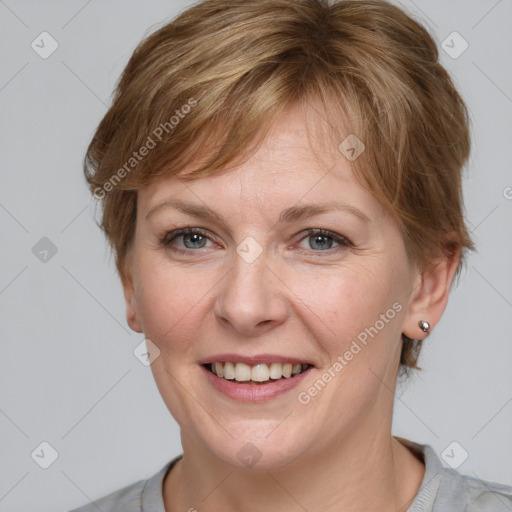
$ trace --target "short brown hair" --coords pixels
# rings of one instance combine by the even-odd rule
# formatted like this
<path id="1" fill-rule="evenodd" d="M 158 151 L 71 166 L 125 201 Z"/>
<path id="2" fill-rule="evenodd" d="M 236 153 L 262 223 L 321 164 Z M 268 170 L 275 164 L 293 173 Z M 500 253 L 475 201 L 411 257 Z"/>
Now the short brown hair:
<path id="1" fill-rule="evenodd" d="M 444 250 L 461 250 L 461 263 L 466 250 L 474 248 L 464 221 L 460 174 L 470 151 L 467 108 L 440 62 L 436 44 L 425 28 L 396 6 L 381 0 L 342 0 L 332 3 L 319 0 L 206 0 L 196 4 L 140 42 L 119 79 L 112 105 L 98 127 L 87 151 L 83 166 L 91 191 L 102 200 L 103 213 L 101 225 L 116 256 L 116 266 L 123 281 L 127 274 L 126 258 L 133 240 L 137 206 L 137 189 L 156 180 L 171 176 L 195 165 L 181 180 L 195 179 L 225 172 L 229 164 L 251 155 L 281 111 L 292 101 L 318 105 L 339 143 L 349 134 L 340 129 L 347 126 L 367 147 L 352 165 L 357 179 L 394 215 L 403 233 L 409 257 L 423 267 Z M 416 367 L 421 345 L 404 336 L 401 360 L 402 370 Z"/>

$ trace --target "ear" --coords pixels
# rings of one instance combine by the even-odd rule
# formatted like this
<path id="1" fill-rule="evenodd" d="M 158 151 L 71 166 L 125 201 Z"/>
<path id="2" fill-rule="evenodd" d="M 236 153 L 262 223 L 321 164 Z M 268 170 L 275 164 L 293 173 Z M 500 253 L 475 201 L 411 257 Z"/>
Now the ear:
<path id="1" fill-rule="evenodd" d="M 421 340 L 427 337 L 429 333 L 423 332 L 417 323 L 422 320 L 430 323 L 430 332 L 439 321 L 446 307 L 451 287 L 461 256 L 460 248 L 447 250 L 434 262 L 418 273 L 414 288 L 412 292 L 410 306 L 404 321 L 402 333 L 413 340 Z"/>
<path id="2" fill-rule="evenodd" d="M 126 317 L 129 327 L 136 332 L 141 333 L 143 332 L 137 303 L 135 293 L 132 266 L 132 252 L 130 249 L 127 255 L 126 255 L 124 267 L 120 273 L 126 308 Z"/>

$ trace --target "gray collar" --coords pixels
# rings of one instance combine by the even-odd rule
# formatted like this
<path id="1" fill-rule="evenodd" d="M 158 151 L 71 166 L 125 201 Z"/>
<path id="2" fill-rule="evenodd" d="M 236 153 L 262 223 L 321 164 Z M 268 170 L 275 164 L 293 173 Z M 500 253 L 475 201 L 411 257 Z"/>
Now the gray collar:
<path id="1" fill-rule="evenodd" d="M 463 479 L 456 471 L 443 467 L 439 458 L 431 446 L 416 443 L 399 437 L 395 438 L 414 453 L 418 458 L 424 462 L 426 468 L 423 480 L 417 494 L 406 512 L 435 512 L 434 506 L 444 494 L 449 501 L 450 512 L 464 511 L 466 503 Z M 164 477 L 177 461 L 184 457 L 181 454 L 166 464 L 163 468 L 146 482 L 142 492 L 141 506 L 142 512 L 165 512 L 162 489 Z"/>

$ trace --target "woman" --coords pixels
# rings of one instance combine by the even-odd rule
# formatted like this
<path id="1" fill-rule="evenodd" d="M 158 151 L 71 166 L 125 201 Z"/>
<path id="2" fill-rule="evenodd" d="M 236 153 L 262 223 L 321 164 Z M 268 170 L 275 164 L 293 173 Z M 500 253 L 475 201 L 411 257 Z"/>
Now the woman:
<path id="1" fill-rule="evenodd" d="M 151 369 L 163 400 L 181 428 L 183 453 L 153 476 L 76 510 L 129 511 L 389 511 L 495 511 L 512 509 L 512 488 L 478 480 L 444 469 L 431 447 L 391 436 L 394 389 L 398 375 L 415 369 L 422 341 L 435 328 L 447 304 L 450 288 L 472 243 L 462 215 L 461 172 L 470 152 L 467 109 L 439 62 L 436 45 L 425 29 L 396 7 L 378 0 L 323 2 L 312 0 L 247 0 L 243 2 L 207 0 L 191 8 L 142 42 L 124 70 L 113 103 L 89 145 L 85 165 L 90 188 L 103 205 L 103 228 L 115 252 L 131 329 L 145 335 Z"/>

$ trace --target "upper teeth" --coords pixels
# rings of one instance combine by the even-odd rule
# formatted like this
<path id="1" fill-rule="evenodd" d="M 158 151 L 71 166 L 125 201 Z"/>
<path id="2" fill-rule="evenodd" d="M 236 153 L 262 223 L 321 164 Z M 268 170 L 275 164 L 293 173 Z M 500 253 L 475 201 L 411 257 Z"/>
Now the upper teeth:
<path id="1" fill-rule="evenodd" d="M 271 363 L 268 365 L 264 363 L 251 366 L 244 363 L 220 362 L 211 363 L 211 371 L 218 376 L 230 380 L 235 380 L 240 382 L 247 381 L 263 382 L 272 379 L 289 378 L 293 375 L 297 375 L 307 368 L 309 364 L 275 363 Z"/>

